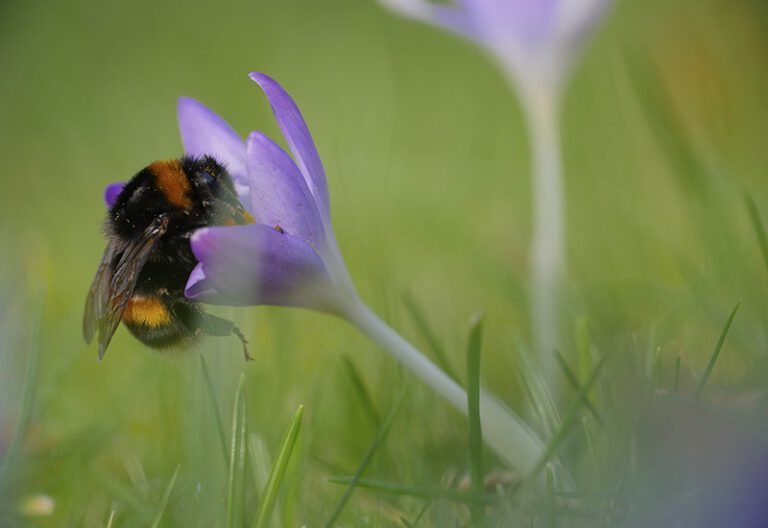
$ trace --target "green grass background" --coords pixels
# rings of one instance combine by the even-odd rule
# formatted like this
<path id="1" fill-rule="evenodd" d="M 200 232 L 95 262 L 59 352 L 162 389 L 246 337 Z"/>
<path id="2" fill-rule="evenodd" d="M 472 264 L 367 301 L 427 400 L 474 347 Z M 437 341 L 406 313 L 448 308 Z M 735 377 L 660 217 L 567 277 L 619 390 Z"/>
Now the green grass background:
<path id="1" fill-rule="evenodd" d="M 218 112 L 242 134 L 257 129 L 280 138 L 265 98 L 245 74 L 256 69 L 277 78 L 299 103 L 313 133 L 328 174 L 335 229 L 353 278 L 369 304 L 407 338 L 427 351 L 427 345 L 404 306 L 403 293 L 411 292 L 447 351 L 454 370 L 462 374 L 469 316 L 480 308 L 486 314 L 482 372 L 484 383 L 521 413 L 527 406 L 517 356 L 528 341 L 527 268 L 531 226 L 529 157 L 520 106 L 499 72 L 481 51 L 457 37 L 392 15 L 372 1 L 340 0 L 116 2 L 4 0 L 0 5 L 0 280 L 3 352 L 0 368 L 0 447 L 9 443 L 26 403 L 31 410 L 18 461 L 8 479 L 0 522 L 32 526 L 104 526 L 115 509 L 114 526 L 148 526 L 160 507 L 161 495 L 178 464 L 182 469 L 160 526 L 223 526 L 227 472 L 197 352 L 171 358 L 153 353 L 120 329 L 103 363 L 81 339 L 82 304 L 102 251 L 103 187 L 125 179 L 153 160 L 181 155 L 174 106 L 179 95 L 193 96 Z M 658 354 L 659 387 L 672 384 L 675 358 L 680 356 L 682 387 L 695 387 L 732 306 L 744 300 L 709 386 L 711 393 L 744 396 L 766 384 L 768 274 L 742 195 L 747 189 L 768 221 L 768 11 L 762 2 L 623 0 L 593 38 L 573 78 L 563 107 L 563 139 L 567 192 L 568 272 L 563 353 L 576 367 L 580 334 L 600 354 L 611 352 L 615 367 L 608 376 L 644 379 L 644 365 Z M 387 355 L 343 322 L 306 311 L 260 307 L 211 310 L 235 319 L 247 333 L 256 362 L 244 365 L 237 340 L 207 340 L 199 349 L 208 365 L 227 434 L 238 375 L 245 372 L 248 428 L 273 454 L 299 403 L 306 405 L 303 429 L 278 506 L 284 526 L 321 526 L 345 490 L 326 477 L 353 473 L 402 386 L 408 387 L 405 403 L 366 474 L 394 481 L 438 487 L 449 474 L 468 471 L 466 420 L 401 370 Z M 403 526 L 397 518 L 415 518 L 424 501 L 357 490 L 342 516 L 347 526 Z M 25 497 L 47 494 L 56 502 L 51 516 L 19 516 Z M 376 412 L 361 402 L 344 359 L 350 360 L 368 388 Z M 420 522 L 452 527 L 439 515 L 463 515 L 439 503 Z M 25 364 L 38 354 L 32 394 L 23 398 Z M 255 496 L 246 495 L 248 518 L 256 511 Z"/>

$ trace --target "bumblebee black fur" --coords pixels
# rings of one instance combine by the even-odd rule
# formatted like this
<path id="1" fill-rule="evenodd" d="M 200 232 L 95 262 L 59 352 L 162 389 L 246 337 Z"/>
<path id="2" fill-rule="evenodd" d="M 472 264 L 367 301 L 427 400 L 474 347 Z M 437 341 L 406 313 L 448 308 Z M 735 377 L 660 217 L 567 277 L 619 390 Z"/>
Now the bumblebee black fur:
<path id="1" fill-rule="evenodd" d="M 222 336 L 234 335 L 242 341 L 245 358 L 249 359 L 245 339 L 239 329 L 230 321 L 205 313 L 199 303 L 184 297 L 185 284 L 197 262 L 190 245 L 190 236 L 197 229 L 208 226 L 243 224 L 252 221 L 238 200 L 231 178 L 223 166 L 210 156 L 203 156 L 157 161 L 142 169 L 127 183 L 108 210 L 106 221 L 107 246 L 87 298 L 83 323 L 85 341 L 90 342 L 97 333 L 99 337 L 99 358 L 101 358 L 121 321 L 134 336 L 148 346 L 159 349 L 186 344 L 201 335 Z"/>

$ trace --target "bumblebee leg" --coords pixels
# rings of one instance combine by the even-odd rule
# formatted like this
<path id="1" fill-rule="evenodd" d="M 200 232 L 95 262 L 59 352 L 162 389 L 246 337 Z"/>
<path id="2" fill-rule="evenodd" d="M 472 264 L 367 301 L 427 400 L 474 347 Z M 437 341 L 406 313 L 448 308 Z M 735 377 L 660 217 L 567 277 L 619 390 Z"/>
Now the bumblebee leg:
<path id="1" fill-rule="evenodd" d="M 247 362 L 253 360 L 248 351 L 248 342 L 240 329 L 231 321 L 205 313 L 198 314 L 199 320 L 199 333 L 211 336 L 226 337 L 232 335 L 238 338 L 242 345 L 244 357 Z"/>
<path id="2" fill-rule="evenodd" d="M 233 324 L 232 326 L 231 333 L 237 337 L 238 337 L 241 342 L 243 349 L 244 359 L 247 361 L 252 361 L 254 360 L 250 355 L 248 351 L 248 342 L 247 340 L 238 327 Z"/>

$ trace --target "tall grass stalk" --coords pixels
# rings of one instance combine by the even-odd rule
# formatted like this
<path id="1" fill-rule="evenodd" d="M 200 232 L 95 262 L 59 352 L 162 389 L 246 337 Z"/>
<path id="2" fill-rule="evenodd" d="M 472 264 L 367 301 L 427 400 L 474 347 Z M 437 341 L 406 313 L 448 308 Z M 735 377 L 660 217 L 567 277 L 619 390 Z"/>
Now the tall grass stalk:
<path id="1" fill-rule="evenodd" d="M 478 314 L 471 322 L 467 351 L 468 416 L 469 422 L 469 461 L 472 490 L 476 493 L 482 494 L 484 487 L 483 478 L 482 441 L 482 428 L 480 416 L 480 361 L 482 341 L 482 316 Z M 475 505 L 471 510 L 473 522 L 480 523 L 483 517 L 484 509 Z"/>
<path id="2" fill-rule="evenodd" d="M 246 444 L 247 428 L 247 410 L 244 385 L 245 375 L 241 375 L 235 397 L 231 429 L 231 440 L 230 447 L 228 487 L 226 510 L 226 526 L 230 528 L 241 527 L 243 520 L 243 507 L 245 487 Z"/>
<path id="3" fill-rule="evenodd" d="M 741 305 L 741 300 L 739 300 L 731 311 L 727 320 L 721 332 L 720 336 L 703 375 L 697 387 L 695 395 L 699 398 L 704 389 L 714 367 L 718 359 L 726 338 L 728 334 L 734 319 Z"/>
<path id="4" fill-rule="evenodd" d="M 277 456 L 271 468 L 266 487 L 261 500 L 258 511 L 253 523 L 253 528 L 266 528 L 271 520 L 278 494 L 281 488 L 289 461 L 301 429 L 304 410 L 304 406 L 300 405 L 297 410 L 285 435 L 278 450 Z"/>
<path id="5" fill-rule="evenodd" d="M 163 517 L 168 505 L 172 491 L 173 491 L 181 466 L 177 466 L 166 488 L 161 502 L 161 506 L 150 528 L 159 528 Z M 113 515 L 110 515 L 109 525 L 111 525 L 113 520 Z"/>

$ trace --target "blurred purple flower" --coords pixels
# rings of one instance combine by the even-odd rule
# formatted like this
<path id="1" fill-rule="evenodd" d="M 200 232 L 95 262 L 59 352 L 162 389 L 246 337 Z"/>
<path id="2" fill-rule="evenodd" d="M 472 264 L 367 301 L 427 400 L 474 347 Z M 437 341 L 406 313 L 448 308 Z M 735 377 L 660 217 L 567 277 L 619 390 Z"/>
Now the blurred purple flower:
<path id="1" fill-rule="evenodd" d="M 612 0 L 455 0 L 450 4 L 429 0 L 378 0 L 401 14 L 436 25 L 462 35 L 483 47 L 497 63 L 520 97 L 528 126 L 533 162 L 533 232 L 530 256 L 532 333 L 545 374 L 552 382 L 550 387 L 556 396 L 555 376 L 559 375 L 553 352 L 559 345 L 559 294 L 565 270 L 565 203 L 559 142 L 559 107 L 564 84 L 586 37 L 610 6 Z"/>
<path id="2" fill-rule="evenodd" d="M 439 26 L 462 35 L 479 44 L 491 53 L 514 78 L 518 85 L 545 82 L 551 85 L 560 83 L 585 36 L 606 10 L 612 0 L 457 0 L 452 4 L 439 3 L 429 0 L 379 0 L 385 5 L 407 16 Z"/>

